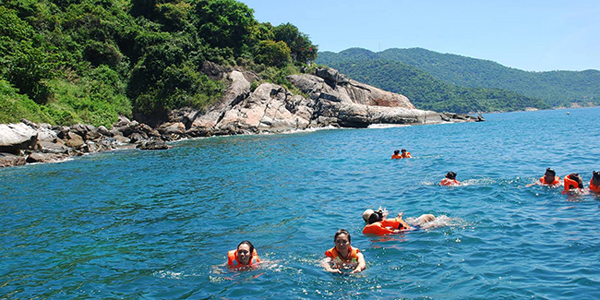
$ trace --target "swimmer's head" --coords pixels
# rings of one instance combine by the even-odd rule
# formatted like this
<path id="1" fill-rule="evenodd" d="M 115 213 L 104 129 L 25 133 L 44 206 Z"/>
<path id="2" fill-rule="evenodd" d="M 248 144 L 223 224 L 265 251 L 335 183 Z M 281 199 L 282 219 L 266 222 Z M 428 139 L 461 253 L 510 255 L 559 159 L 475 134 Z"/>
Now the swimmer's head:
<path id="1" fill-rule="evenodd" d="M 593 178 L 596 180 L 600 180 L 600 171 L 593 171 Z"/>
<path id="2" fill-rule="evenodd" d="M 451 171 L 446 174 L 446 178 L 454 180 L 455 178 L 456 180 L 456 175 L 458 175 L 454 172 Z"/>
<path id="3" fill-rule="evenodd" d="M 371 209 L 368 209 L 363 212 L 363 217 L 364 221 L 368 223 L 369 218 L 373 213 L 374 215 L 375 211 Z"/>
<path id="4" fill-rule="evenodd" d="M 334 236 L 334 243 L 337 243 L 338 237 L 341 235 L 346 235 L 348 239 L 348 242 L 351 242 L 351 237 L 349 233 L 346 229 L 339 229 Z"/>
<path id="5" fill-rule="evenodd" d="M 549 175 L 555 176 L 556 174 L 556 172 L 551 168 L 547 168 L 545 173 Z"/>
<path id="6" fill-rule="evenodd" d="M 407 152 L 407 150 L 405 149 L 401 149 L 402 154 L 403 153 Z"/>
<path id="7" fill-rule="evenodd" d="M 394 154 L 397 155 L 400 153 L 400 150 L 394 150 Z"/>

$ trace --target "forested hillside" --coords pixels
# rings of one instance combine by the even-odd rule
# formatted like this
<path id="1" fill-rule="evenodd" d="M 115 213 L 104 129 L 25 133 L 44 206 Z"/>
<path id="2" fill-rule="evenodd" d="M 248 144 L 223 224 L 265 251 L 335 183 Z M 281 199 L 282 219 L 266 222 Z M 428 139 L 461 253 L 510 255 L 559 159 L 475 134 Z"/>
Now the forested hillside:
<path id="1" fill-rule="evenodd" d="M 547 104 L 539 99 L 528 97 L 518 93 L 500 89 L 474 88 L 463 87 L 443 82 L 415 67 L 395 61 L 376 59 L 371 51 L 356 51 L 356 56 L 340 56 L 342 59 L 330 59 L 330 52 L 321 53 L 317 61 L 337 69 L 358 81 L 366 83 L 394 92 L 406 95 L 417 108 L 445 112 L 464 113 L 525 110 L 526 108 L 533 107 L 541 109 L 550 108 Z M 348 54 L 345 51 L 339 54 Z"/>
<path id="2" fill-rule="evenodd" d="M 253 71 L 265 80 L 288 86 L 285 77 L 316 58 L 317 48 L 305 34 L 289 23 L 276 26 L 255 20 L 252 10 L 243 3 L 231 0 L 3 0 L 0 5 L 0 123 L 17 122 L 22 116 L 32 121 L 67 125 L 79 122 L 111 126 L 119 115 L 163 118 L 170 109 L 186 106 L 201 108 L 220 98 L 227 81 L 209 78 L 203 71 L 204 62 L 211 61 L 223 66 L 240 67 Z"/>
<path id="3" fill-rule="evenodd" d="M 487 88 L 498 88 L 517 92 L 526 96 L 543 99 L 550 107 L 570 106 L 574 103 L 584 106 L 591 105 L 600 105 L 600 70 L 590 70 L 578 72 L 571 71 L 529 72 L 503 66 L 495 62 L 450 54 L 443 54 L 419 48 L 403 49 L 389 49 L 382 52 L 376 53 L 364 49 L 354 48 L 337 53 L 327 52 L 320 53 L 317 62 L 335 67 L 335 65 L 351 61 L 374 60 L 380 60 L 398 62 L 418 68 L 435 78 L 444 82 L 466 87 Z M 398 77 L 404 76 L 398 73 Z"/>

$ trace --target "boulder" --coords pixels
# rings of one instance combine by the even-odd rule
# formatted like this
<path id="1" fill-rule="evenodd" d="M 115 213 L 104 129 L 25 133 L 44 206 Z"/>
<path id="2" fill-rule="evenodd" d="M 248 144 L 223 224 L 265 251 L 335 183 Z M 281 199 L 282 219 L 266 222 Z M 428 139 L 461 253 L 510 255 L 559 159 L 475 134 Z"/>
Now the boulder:
<path id="1" fill-rule="evenodd" d="M 149 141 L 145 141 L 141 143 L 137 146 L 138 149 L 145 150 L 164 150 L 172 148 L 163 141 L 161 140 L 151 140 Z"/>
<path id="2" fill-rule="evenodd" d="M 10 153 L 4 153 L 0 152 L 0 167 L 8 167 L 24 165 L 26 164 L 26 157 L 12 154 Z"/>
<path id="3" fill-rule="evenodd" d="M 20 154 L 21 150 L 32 149 L 36 145 L 37 141 L 38 134 L 36 130 L 30 127 L 23 123 L 16 124 L 0 124 L 0 152 L 3 152 L 16 154 Z"/>
<path id="4" fill-rule="evenodd" d="M 46 153 L 42 153 L 36 152 L 35 153 L 31 153 L 26 159 L 27 164 L 28 163 L 46 163 L 59 161 L 64 159 L 68 157 L 67 154 Z"/>
<path id="5" fill-rule="evenodd" d="M 68 132 L 66 136 L 65 145 L 72 148 L 77 149 L 78 149 L 84 145 L 85 143 L 82 136 L 74 132 Z"/>
<path id="6" fill-rule="evenodd" d="M 69 149 L 64 143 L 62 140 L 57 139 L 56 142 L 43 141 L 39 141 L 38 144 L 38 148 L 40 152 L 47 153 L 60 154 L 64 154 L 68 153 Z"/>

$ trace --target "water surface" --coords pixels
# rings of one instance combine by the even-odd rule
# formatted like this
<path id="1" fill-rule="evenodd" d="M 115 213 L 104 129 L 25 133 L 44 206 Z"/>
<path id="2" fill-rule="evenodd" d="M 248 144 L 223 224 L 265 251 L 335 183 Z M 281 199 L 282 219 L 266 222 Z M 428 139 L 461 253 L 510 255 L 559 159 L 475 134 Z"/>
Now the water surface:
<path id="1" fill-rule="evenodd" d="M 203 298 L 244 299 L 267 298 L 300 299 L 340 298 L 345 299 L 390 299 L 407 298 L 430 299 L 583 299 L 600 298 L 600 239 L 599 231 L 600 198 L 594 195 L 566 196 L 557 189 L 525 186 L 539 178 L 547 167 L 553 167 L 561 177 L 574 171 L 582 174 L 587 187 L 593 170 L 600 170 L 600 133 L 596 130 L 600 108 L 565 110 L 488 114 L 484 123 L 447 124 L 380 129 L 349 129 L 273 135 L 206 138 L 175 143 L 172 150 L 152 152 L 128 150 L 86 156 L 62 163 L 0 169 L 0 298 L 124 298 L 128 299 Z M 382 205 L 394 213 L 403 212 L 407 218 L 429 213 L 447 218 L 444 227 L 382 238 L 362 236 L 362 211 Z M 365 253 L 368 269 L 358 275 L 342 276 L 325 273 L 318 264 L 333 243 L 333 235 L 340 227 L 350 230 L 353 245 Z M 245 239 L 252 240 L 265 263 L 255 271 L 231 272 L 224 267 L 226 252 Z M 441 187 L 436 184 L 452 169 L 466 185 L 459 187 Z M 407 148 L 416 158 L 408 160 L 390 160 L 393 149 Z"/>

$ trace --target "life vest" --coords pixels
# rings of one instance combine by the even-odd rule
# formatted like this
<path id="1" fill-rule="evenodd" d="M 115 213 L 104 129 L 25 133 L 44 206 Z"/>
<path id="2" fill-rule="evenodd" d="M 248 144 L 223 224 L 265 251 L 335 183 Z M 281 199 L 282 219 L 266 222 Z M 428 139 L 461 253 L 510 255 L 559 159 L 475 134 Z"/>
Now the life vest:
<path id="1" fill-rule="evenodd" d="M 593 182 L 593 177 L 590 182 L 590 191 L 597 193 L 600 193 L 600 185 L 594 185 Z"/>
<path id="2" fill-rule="evenodd" d="M 445 178 L 441 180 L 440 185 L 444 186 L 459 185 L 460 185 L 460 182 L 454 179 Z"/>
<path id="3" fill-rule="evenodd" d="M 544 185 L 558 185 L 560 182 L 560 178 L 559 176 L 555 176 L 554 182 L 553 180 L 552 183 L 547 183 L 544 176 L 543 176 L 538 180 Z"/>
<path id="4" fill-rule="evenodd" d="M 228 258 L 228 266 L 235 267 L 241 267 L 243 266 L 238 260 L 237 248 L 233 250 L 229 250 L 227 254 Z M 255 249 L 254 248 L 252 255 L 252 256 L 247 266 L 252 266 L 253 263 L 258 263 L 261 261 L 260 260 Z"/>
<path id="5" fill-rule="evenodd" d="M 410 229 L 409 225 L 397 218 L 391 219 L 386 219 L 380 222 L 376 222 L 371 224 L 366 225 L 363 230 L 363 234 L 383 235 L 395 233 L 394 229 Z"/>
<path id="6" fill-rule="evenodd" d="M 411 154 L 410 152 L 406 152 L 406 154 L 402 153 L 400 156 L 400 158 L 412 158 Z"/>
<path id="7" fill-rule="evenodd" d="M 392 159 L 400 159 L 403 157 L 400 155 L 392 154 L 391 160 Z"/>
<path id="8" fill-rule="evenodd" d="M 578 189 L 582 188 L 577 181 L 573 180 L 568 176 L 565 176 L 564 179 L 564 191 L 568 191 L 572 189 Z"/>
<path id="9" fill-rule="evenodd" d="M 349 252 L 348 257 L 347 259 L 341 256 L 340 254 L 335 247 L 332 248 L 326 251 L 325 254 L 326 256 L 331 258 L 334 262 L 347 264 L 348 263 L 357 263 L 358 261 L 358 255 L 356 255 L 360 252 L 358 248 L 355 248 L 350 246 L 349 248 Z"/>

